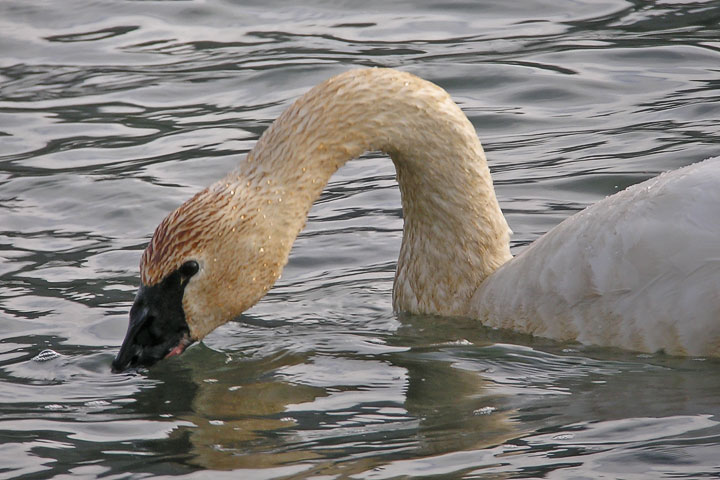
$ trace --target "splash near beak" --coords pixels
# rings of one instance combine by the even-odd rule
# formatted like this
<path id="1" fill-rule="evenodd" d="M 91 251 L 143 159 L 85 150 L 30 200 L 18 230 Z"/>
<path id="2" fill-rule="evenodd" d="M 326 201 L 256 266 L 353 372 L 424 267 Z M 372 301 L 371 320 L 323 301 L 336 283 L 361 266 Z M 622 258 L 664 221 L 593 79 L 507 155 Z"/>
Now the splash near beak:
<path id="1" fill-rule="evenodd" d="M 179 355 L 192 343 L 182 304 L 184 285 L 176 271 L 161 282 L 151 287 L 141 286 L 130 311 L 130 319 L 127 333 L 119 352 L 112 363 L 112 371 L 117 374 L 130 368 L 149 367 L 163 359 Z"/>

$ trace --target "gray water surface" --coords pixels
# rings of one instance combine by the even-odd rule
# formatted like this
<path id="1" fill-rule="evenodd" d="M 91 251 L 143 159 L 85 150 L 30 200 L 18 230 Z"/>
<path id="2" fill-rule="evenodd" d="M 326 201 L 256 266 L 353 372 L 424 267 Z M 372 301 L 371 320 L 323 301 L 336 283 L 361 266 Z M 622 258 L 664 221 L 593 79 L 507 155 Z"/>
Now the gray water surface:
<path id="1" fill-rule="evenodd" d="M 358 66 L 390 66 L 414 73 L 445 87 L 471 119 L 487 151 L 501 204 L 514 232 L 514 254 L 568 216 L 609 194 L 662 172 L 720 154 L 720 4 L 716 1 L 636 1 L 314 2 L 299 6 L 263 2 L 199 1 L 3 1 L 0 5 L 0 478 L 253 478 L 384 479 L 424 476 L 435 478 L 720 478 L 720 363 L 705 358 L 683 359 L 566 344 L 486 329 L 471 320 L 393 314 L 391 307 L 392 280 L 402 231 L 400 201 L 391 161 L 374 153 L 349 163 L 333 177 L 295 245 L 283 277 L 263 301 L 180 356 L 134 374 L 110 375 L 110 363 L 122 340 L 139 276 L 139 257 L 159 220 L 194 193 L 231 170 L 264 130 L 298 95 L 330 76 Z"/>

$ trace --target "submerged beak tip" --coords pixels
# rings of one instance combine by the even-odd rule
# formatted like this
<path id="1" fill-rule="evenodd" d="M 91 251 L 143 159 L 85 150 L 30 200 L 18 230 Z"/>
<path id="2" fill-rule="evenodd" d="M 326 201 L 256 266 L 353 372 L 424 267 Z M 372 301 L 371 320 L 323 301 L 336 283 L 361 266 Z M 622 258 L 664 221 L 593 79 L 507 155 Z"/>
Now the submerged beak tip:
<path id="1" fill-rule="evenodd" d="M 161 360 L 181 355 L 194 341 L 187 334 L 183 334 L 176 344 L 171 343 L 165 347 L 153 348 L 145 349 L 134 343 L 124 343 L 111 364 L 111 369 L 112 373 L 122 373 L 130 369 L 138 367 L 149 367 L 155 364 Z"/>
<path id="2" fill-rule="evenodd" d="M 120 373 L 124 372 L 128 367 L 129 369 L 129 363 L 127 362 L 122 362 L 119 357 L 117 357 L 112 361 L 111 366 L 111 372 L 114 373 Z"/>
<path id="3" fill-rule="evenodd" d="M 111 364 L 111 369 L 112 373 L 121 373 L 128 369 L 132 367 L 137 357 L 133 358 L 128 354 L 127 349 L 124 344 L 120 349 L 116 356 L 113 360 Z"/>

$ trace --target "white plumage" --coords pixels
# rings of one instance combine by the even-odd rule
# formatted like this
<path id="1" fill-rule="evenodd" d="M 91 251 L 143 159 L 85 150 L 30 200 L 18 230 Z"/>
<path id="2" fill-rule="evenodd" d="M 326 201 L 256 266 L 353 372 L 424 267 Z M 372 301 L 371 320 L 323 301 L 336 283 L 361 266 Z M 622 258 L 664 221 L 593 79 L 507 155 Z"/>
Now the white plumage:
<path id="1" fill-rule="evenodd" d="M 471 315 L 478 317 L 487 325 L 511 329 L 557 339 L 575 339 L 584 343 L 615 346 L 642 351 L 664 350 L 672 354 L 720 355 L 720 159 L 711 159 L 668 173 L 633 186 L 598 203 L 567 219 L 487 278 L 471 300 Z"/>

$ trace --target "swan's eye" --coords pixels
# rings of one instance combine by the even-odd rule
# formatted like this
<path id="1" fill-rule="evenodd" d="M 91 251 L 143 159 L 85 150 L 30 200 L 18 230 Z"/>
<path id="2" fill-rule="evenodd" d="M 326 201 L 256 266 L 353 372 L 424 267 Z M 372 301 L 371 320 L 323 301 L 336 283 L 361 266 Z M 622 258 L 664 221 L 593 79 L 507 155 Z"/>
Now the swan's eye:
<path id="1" fill-rule="evenodd" d="M 183 280 L 183 283 L 190 279 L 194 275 L 199 271 L 199 265 L 195 260 L 191 260 L 184 263 L 179 269 L 181 275 Z"/>

